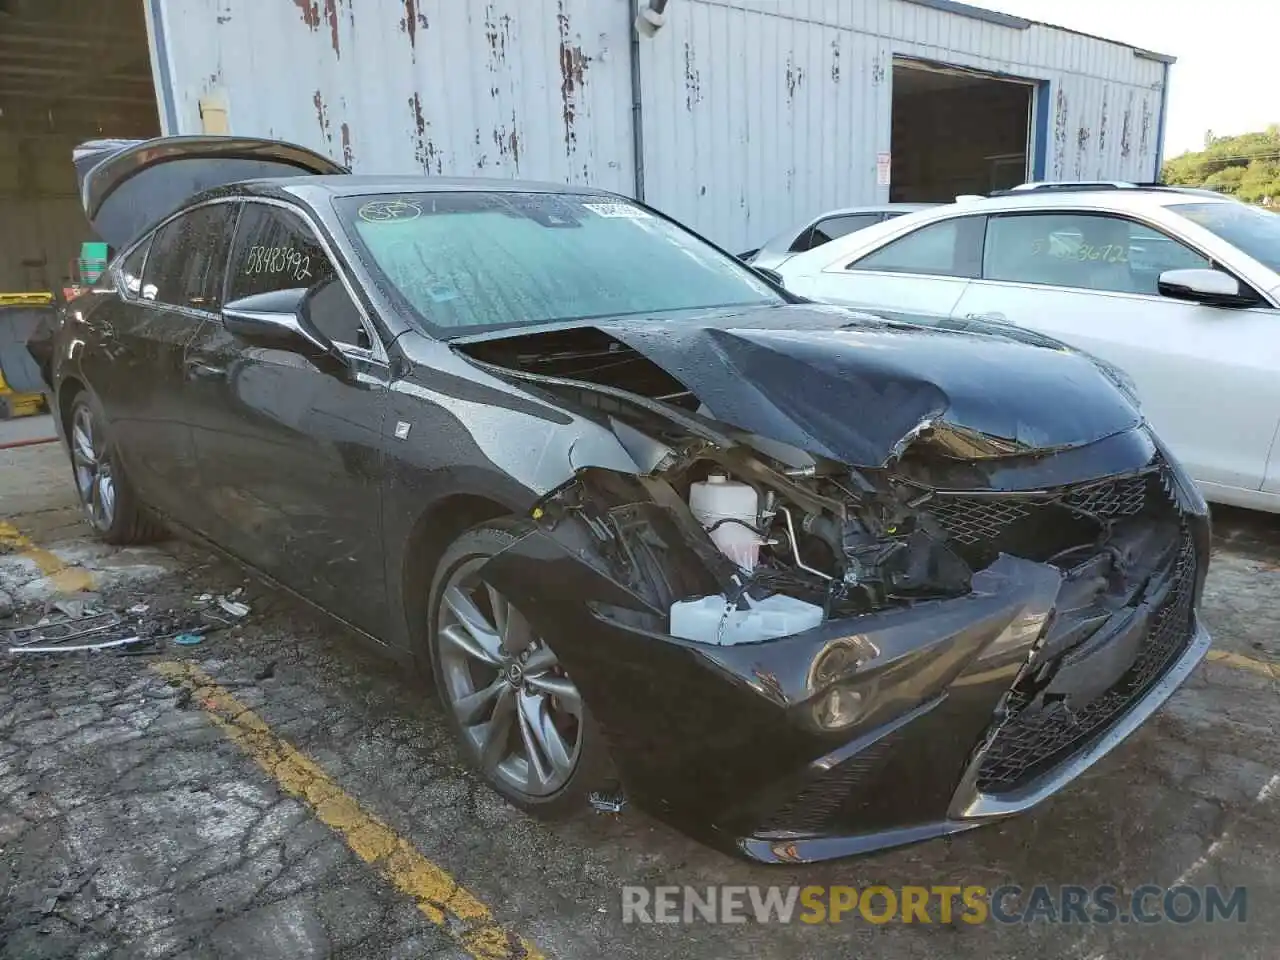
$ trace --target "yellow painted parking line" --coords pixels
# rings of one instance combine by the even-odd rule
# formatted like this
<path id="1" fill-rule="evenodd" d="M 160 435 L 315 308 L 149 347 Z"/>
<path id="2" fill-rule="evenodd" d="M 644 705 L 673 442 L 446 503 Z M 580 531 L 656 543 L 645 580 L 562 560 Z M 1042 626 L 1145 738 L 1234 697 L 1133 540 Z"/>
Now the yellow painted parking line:
<path id="1" fill-rule="evenodd" d="M 1269 663 L 1232 652 L 1223 650 L 1211 649 L 1206 656 L 1208 661 L 1255 673 L 1264 677 L 1275 680 L 1280 680 L 1280 665 Z"/>
<path id="2" fill-rule="evenodd" d="M 78 567 L 70 567 L 49 550 L 39 547 L 9 522 L 0 520 L 0 548 L 32 561 L 46 578 L 50 580 L 56 592 L 68 594 L 95 589 L 96 581 L 92 572 Z"/>
<path id="3" fill-rule="evenodd" d="M 412 844 L 365 810 L 314 762 L 271 731 L 267 724 L 193 664 L 172 661 L 153 664 L 153 669 L 172 682 L 187 688 L 215 725 L 263 768 L 286 793 L 305 802 L 320 820 L 342 837 L 351 850 L 397 889 L 413 899 L 421 913 L 476 960 L 543 960 L 543 956 L 531 943 L 501 928 L 486 905 L 459 884 L 446 870 L 423 857 Z"/>

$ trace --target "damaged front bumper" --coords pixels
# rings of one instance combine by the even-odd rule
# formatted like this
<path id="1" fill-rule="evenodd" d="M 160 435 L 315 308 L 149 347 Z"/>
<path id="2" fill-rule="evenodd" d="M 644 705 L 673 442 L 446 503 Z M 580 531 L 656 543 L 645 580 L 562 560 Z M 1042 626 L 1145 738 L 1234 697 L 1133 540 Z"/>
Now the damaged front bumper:
<path id="1" fill-rule="evenodd" d="M 1166 702 L 1203 659 L 1211 645 L 1211 637 L 1198 618 L 1194 618 L 1188 642 L 1155 682 L 1125 708 L 1101 734 L 1092 739 L 1084 738 L 1078 750 L 1038 778 L 1005 793 L 986 793 L 976 785 L 987 749 L 986 743 L 973 755 L 943 817 L 918 823 L 885 824 L 864 833 L 856 830 L 818 834 L 801 830 L 766 830 L 736 839 L 737 852 L 762 863 L 812 862 L 848 856 L 959 833 L 1026 811 L 1061 790 L 1120 744 Z M 927 717 L 935 704 L 929 704 L 809 765 L 805 799 L 813 803 L 832 781 L 857 789 L 856 778 L 832 777 L 832 771 L 874 755 L 876 747 L 908 725 Z"/>
<path id="2" fill-rule="evenodd" d="M 530 528 L 523 539 L 489 563 L 484 576 L 523 611 L 540 635 L 553 637 L 558 655 L 583 694 L 611 749 L 628 796 L 644 809 L 709 844 L 762 862 L 804 862 L 844 856 L 958 832 L 1026 809 L 1063 787 L 1118 744 L 1166 700 L 1205 654 L 1210 639 L 1194 615 L 1209 544 L 1206 516 L 1184 513 L 1180 548 L 1127 605 L 1111 614 L 1095 635 L 1103 640 L 1061 652 L 1053 632 L 1073 629 L 1073 620 L 1057 607 L 1071 592 L 1059 567 L 1003 554 L 974 576 L 968 595 L 827 621 L 809 631 L 758 643 L 723 647 L 666 636 L 653 609 L 620 580 L 575 522 Z M 1075 678 L 1066 694 L 1032 699 L 1023 688 L 1051 651 L 1055 670 Z M 1075 674 L 1057 661 L 1075 654 Z"/>

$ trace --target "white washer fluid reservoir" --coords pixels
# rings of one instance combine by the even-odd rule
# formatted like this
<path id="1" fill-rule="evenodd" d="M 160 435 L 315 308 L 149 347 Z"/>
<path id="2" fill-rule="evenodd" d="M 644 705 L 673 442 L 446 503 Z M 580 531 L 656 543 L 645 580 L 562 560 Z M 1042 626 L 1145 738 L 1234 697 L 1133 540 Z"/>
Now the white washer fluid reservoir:
<path id="1" fill-rule="evenodd" d="M 783 594 L 776 594 L 759 601 L 748 601 L 750 606 L 742 610 L 731 607 L 723 594 L 674 603 L 671 608 L 671 634 L 677 638 L 713 644 L 726 645 L 754 642 L 788 636 L 818 626 L 823 620 L 823 608 Z"/>

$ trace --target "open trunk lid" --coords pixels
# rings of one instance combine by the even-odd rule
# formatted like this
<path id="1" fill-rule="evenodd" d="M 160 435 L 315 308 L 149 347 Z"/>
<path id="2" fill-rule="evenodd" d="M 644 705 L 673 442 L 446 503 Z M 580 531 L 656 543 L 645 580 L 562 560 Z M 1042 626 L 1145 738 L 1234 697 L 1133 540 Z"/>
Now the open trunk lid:
<path id="1" fill-rule="evenodd" d="M 97 140 L 82 144 L 72 152 L 85 214 L 98 237 L 114 248 L 122 247 L 178 207 L 190 196 L 211 188 L 249 179 L 350 173 L 347 168 L 318 153 L 294 144 L 255 138 L 201 135 L 164 137 L 147 140 Z"/>

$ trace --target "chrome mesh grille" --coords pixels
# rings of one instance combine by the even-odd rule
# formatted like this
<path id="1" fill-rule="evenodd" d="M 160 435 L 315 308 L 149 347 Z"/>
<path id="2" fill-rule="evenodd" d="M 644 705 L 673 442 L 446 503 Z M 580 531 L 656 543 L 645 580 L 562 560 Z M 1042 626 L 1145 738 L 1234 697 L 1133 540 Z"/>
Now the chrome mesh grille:
<path id="1" fill-rule="evenodd" d="M 992 497 L 940 494 L 927 507 L 942 528 L 950 541 L 967 546 L 996 541 L 1019 522 L 1051 510 L 1065 510 L 1098 518 L 1115 519 L 1136 515 L 1146 507 L 1151 493 L 1150 474 L 1103 481 L 1073 488 L 1053 499 L 1036 499 L 1014 496 Z"/>
<path id="2" fill-rule="evenodd" d="M 1068 758 L 1107 729 L 1170 668 L 1191 640 L 1196 563 L 1194 546 L 1189 536 L 1185 536 L 1175 563 L 1174 586 L 1152 619 L 1148 634 L 1139 655 L 1127 673 L 1110 690 L 1088 703 L 1084 708 L 1073 711 L 1060 704 L 1031 713 L 1026 710 L 1026 700 L 1011 693 L 1004 720 L 997 721 L 996 733 L 980 758 L 977 785 L 983 793 L 999 794 L 1016 788 Z"/>
<path id="3" fill-rule="evenodd" d="M 949 539 L 964 545 L 971 545 L 997 539 L 1005 529 L 1029 516 L 1032 510 L 1037 509 L 1038 504 L 1023 500 L 963 497 L 947 497 L 936 500 L 930 511 L 944 529 Z"/>
<path id="4" fill-rule="evenodd" d="M 1074 488 L 1063 499 L 1064 504 L 1098 516 L 1111 517 L 1131 516 L 1141 512 L 1146 504 L 1148 492 L 1148 479 L 1142 475 Z"/>

